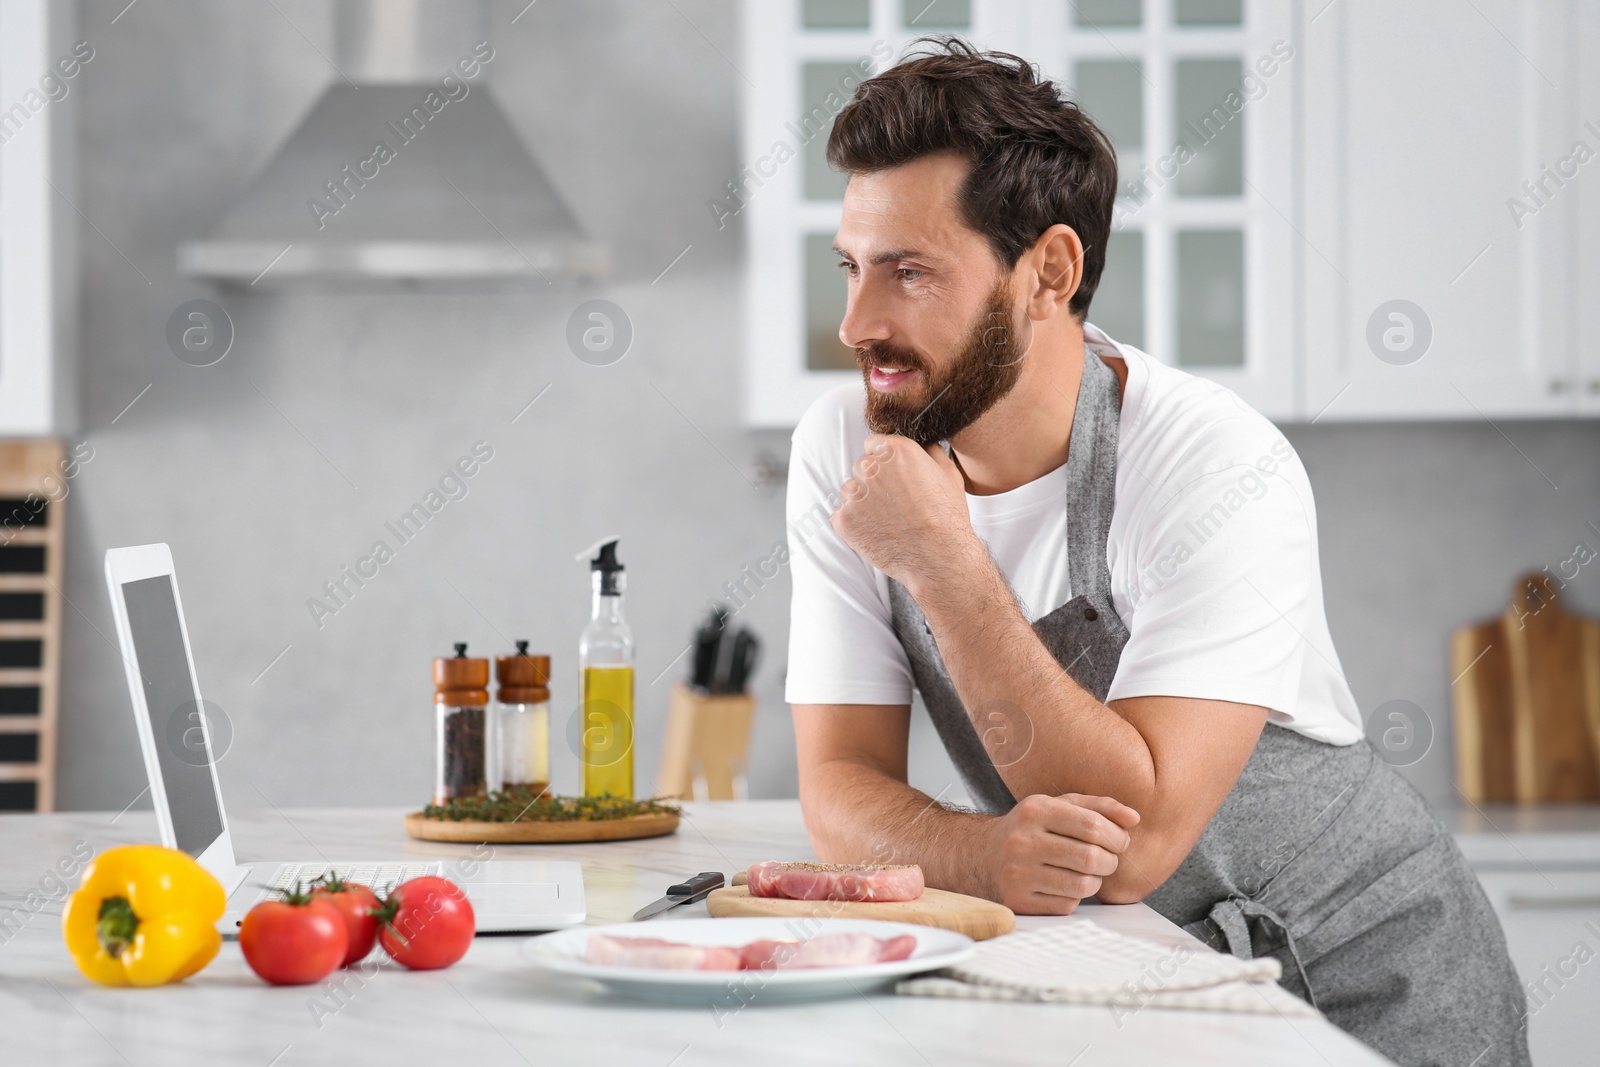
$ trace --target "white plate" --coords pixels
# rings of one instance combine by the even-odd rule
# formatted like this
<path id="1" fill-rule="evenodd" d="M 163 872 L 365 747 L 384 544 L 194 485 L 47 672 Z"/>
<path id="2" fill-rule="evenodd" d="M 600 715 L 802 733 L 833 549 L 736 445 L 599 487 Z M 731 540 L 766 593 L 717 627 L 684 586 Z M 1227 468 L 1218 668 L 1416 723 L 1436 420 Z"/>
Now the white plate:
<path id="1" fill-rule="evenodd" d="M 941 968 L 967 959 L 974 952 L 973 941 L 965 935 L 928 926 L 872 920 L 836 919 L 810 920 L 741 917 L 673 920 L 577 927 L 527 939 L 520 948 L 524 958 L 544 970 L 596 980 L 616 992 L 644 999 L 702 1004 L 732 1012 L 750 1004 L 846 996 L 880 990 L 906 975 Z M 696 945 L 740 946 L 761 939 L 805 940 L 820 933 L 860 933 L 883 939 L 909 933 L 917 938 L 917 946 L 908 959 L 859 966 L 761 971 L 693 971 L 594 965 L 584 961 L 588 937 L 596 932 L 615 937 L 649 937 Z"/>

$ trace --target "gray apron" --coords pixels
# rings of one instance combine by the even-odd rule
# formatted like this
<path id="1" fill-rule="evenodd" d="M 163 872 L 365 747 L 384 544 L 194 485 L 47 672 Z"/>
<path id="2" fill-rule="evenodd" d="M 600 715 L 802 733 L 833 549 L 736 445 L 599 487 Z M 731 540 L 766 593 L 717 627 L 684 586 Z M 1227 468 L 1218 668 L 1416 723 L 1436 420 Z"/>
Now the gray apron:
<path id="1" fill-rule="evenodd" d="M 1236 783 L 1184 861 L 1144 902 L 1212 947 L 1245 958 L 1275 956 L 1284 968 L 1281 984 L 1322 1011 L 1332 1022 L 1401 1064 L 1526 1065 L 1525 997 L 1508 956 L 1500 923 L 1457 846 L 1417 793 L 1365 740 L 1346 746 L 1329 745 L 1269 722 Z M 1121 398 L 1116 373 L 1086 347 L 1084 372 L 1069 443 L 1067 552 L 1072 599 L 1032 623 L 1035 632 L 1068 674 L 1095 699 L 1104 702 L 1130 634 L 1113 607 L 1106 547 L 1114 500 Z M 1016 802 L 974 729 L 948 674 L 920 608 L 902 585 L 888 581 L 893 627 L 909 658 L 915 682 L 940 737 L 980 810 L 1003 814 Z"/>

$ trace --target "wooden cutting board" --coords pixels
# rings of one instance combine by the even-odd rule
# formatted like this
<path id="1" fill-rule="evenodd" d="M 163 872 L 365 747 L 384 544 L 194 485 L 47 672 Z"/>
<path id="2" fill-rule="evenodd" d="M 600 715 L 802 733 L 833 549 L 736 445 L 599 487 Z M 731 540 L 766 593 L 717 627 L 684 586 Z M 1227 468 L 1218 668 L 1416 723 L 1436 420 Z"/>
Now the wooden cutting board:
<path id="1" fill-rule="evenodd" d="M 1015 927 L 1015 915 L 1011 910 L 995 902 L 928 887 L 917 900 L 898 902 L 805 901 L 750 896 L 747 885 L 735 885 L 713 891 L 706 900 L 708 911 L 714 917 L 830 918 L 873 919 L 933 926 L 964 934 L 976 940 L 983 940 L 1012 932 Z"/>
<path id="2" fill-rule="evenodd" d="M 1510 605 L 1502 615 L 1457 630 L 1451 645 L 1457 772 L 1461 790 L 1470 801 L 1531 803 L 1600 800 L 1600 620 L 1569 613 L 1563 606 L 1555 579 L 1543 570 L 1521 574 L 1513 586 Z"/>

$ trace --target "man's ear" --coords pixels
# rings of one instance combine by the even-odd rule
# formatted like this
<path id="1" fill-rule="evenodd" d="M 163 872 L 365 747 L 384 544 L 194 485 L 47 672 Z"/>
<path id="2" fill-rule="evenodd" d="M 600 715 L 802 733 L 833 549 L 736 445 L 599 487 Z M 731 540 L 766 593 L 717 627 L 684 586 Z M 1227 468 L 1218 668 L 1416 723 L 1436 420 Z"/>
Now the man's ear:
<path id="1" fill-rule="evenodd" d="M 1024 257 L 1024 263 L 1030 265 L 1029 295 L 1026 307 L 1029 317 L 1037 321 L 1042 321 L 1069 307 L 1072 298 L 1082 281 L 1085 250 L 1076 232 L 1066 224 L 1055 224 L 1048 228 Z"/>

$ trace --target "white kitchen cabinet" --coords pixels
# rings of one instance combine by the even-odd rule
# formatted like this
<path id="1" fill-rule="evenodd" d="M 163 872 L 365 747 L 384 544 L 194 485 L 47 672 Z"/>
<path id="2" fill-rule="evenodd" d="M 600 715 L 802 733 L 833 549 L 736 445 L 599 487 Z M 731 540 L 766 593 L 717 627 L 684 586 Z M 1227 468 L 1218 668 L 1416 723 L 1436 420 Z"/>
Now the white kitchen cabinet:
<path id="1" fill-rule="evenodd" d="M 1592 26 L 1582 50 L 1575 32 L 1580 16 L 1592 24 L 1595 4 L 1576 0 L 1413 0 L 1345 0 L 1315 6 L 1305 30 L 1305 294 L 1306 308 L 1304 417 L 1322 419 L 1563 416 L 1580 411 L 1577 253 L 1585 244 L 1591 289 L 1600 227 L 1594 211 L 1582 218 L 1577 188 L 1546 176 L 1564 168 L 1580 137 L 1600 152 L 1600 139 L 1584 130 L 1578 114 L 1578 70 L 1600 62 Z M 1600 118 L 1591 99 L 1585 117 Z M 1523 185 L 1544 182 L 1543 193 Z"/>
<path id="2" fill-rule="evenodd" d="M 45 0 L 0 0 L 0 437 L 60 436 L 74 431 L 77 419 L 76 360 L 79 271 L 74 115 L 81 92 L 82 58 L 74 54 L 76 5 Z"/>
<path id="3" fill-rule="evenodd" d="M 1484 888 L 1502 924 L 1511 957 L 1527 994 L 1531 1061 L 1541 1067 L 1574 1067 L 1594 1064 L 1600 1042 L 1600 870 L 1600 805 L 1571 804 L 1530 807 L 1490 806 L 1448 812 L 1443 815 Z"/>
<path id="4" fill-rule="evenodd" d="M 1032 20 L 1026 51 L 1107 131 L 1117 149 L 1120 187 L 1106 267 L 1089 313 L 1090 321 L 1166 363 L 1223 385 L 1270 419 L 1292 419 L 1296 416 L 1295 270 L 1299 241 L 1292 221 L 1299 211 L 1291 144 L 1298 107 L 1299 19 L 1294 5 L 1275 0 L 1119 0 L 1066 4 L 1040 0 L 1026 9 Z"/>
<path id="5" fill-rule="evenodd" d="M 792 157 L 776 150 L 799 115 L 861 56 L 876 70 L 915 33 L 912 11 L 945 13 L 939 29 L 965 33 L 984 46 L 1015 49 L 1072 90 L 1116 140 L 1125 178 L 1137 178 L 1187 136 L 1184 110 L 1216 93 L 1184 87 L 1237 60 L 1246 71 L 1283 39 L 1293 51 L 1238 116 L 1240 189 L 1199 187 L 1231 172 L 1215 147 L 1130 212 L 1122 201 L 1107 271 L 1090 320 L 1161 358 L 1224 384 L 1277 421 L 1538 417 L 1600 414 L 1600 10 L 1592 0 L 1449 0 L 1304 2 L 1152 0 L 985 0 L 915 5 L 895 0 L 754 0 L 743 11 L 754 82 L 745 115 L 747 168 L 731 183 L 722 207 L 745 217 L 751 262 L 745 411 L 751 425 L 788 426 L 823 389 L 855 377 L 849 355 L 832 335 L 843 312 L 843 288 L 829 274 L 828 239 L 837 221 L 840 180 L 817 166 L 826 128 Z"/>
<path id="6" fill-rule="evenodd" d="M 1543 1067 L 1575 1067 L 1594 1064 L 1600 1036 L 1595 1017 L 1600 1005 L 1600 869 L 1573 870 L 1545 863 L 1536 869 L 1479 872 L 1480 879 L 1504 927 L 1510 952 L 1528 996 L 1530 1050 L 1533 1062 Z"/>
<path id="7" fill-rule="evenodd" d="M 1573 300 L 1578 337 L 1580 410 L 1586 414 L 1600 414 L 1600 4 L 1589 0 L 1579 4 L 1578 27 L 1574 36 L 1579 53 L 1577 118 L 1580 129 L 1574 134 L 1596 154 L 1582 167 L 1577 182 L 1578 237 L 1576 241 L 1577 279 Z"/>

